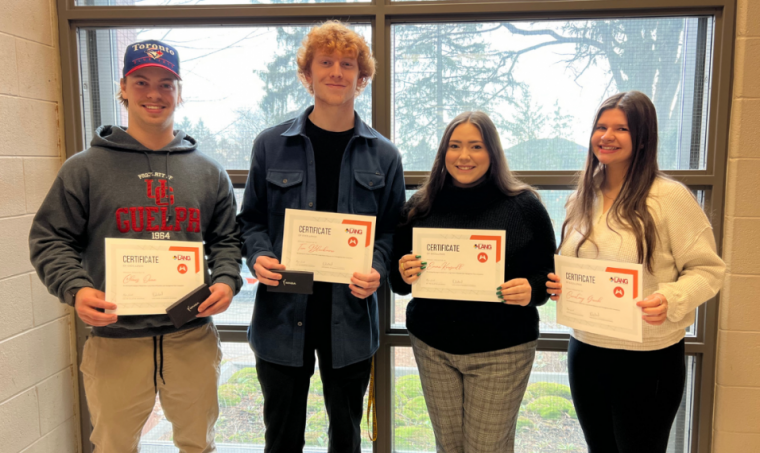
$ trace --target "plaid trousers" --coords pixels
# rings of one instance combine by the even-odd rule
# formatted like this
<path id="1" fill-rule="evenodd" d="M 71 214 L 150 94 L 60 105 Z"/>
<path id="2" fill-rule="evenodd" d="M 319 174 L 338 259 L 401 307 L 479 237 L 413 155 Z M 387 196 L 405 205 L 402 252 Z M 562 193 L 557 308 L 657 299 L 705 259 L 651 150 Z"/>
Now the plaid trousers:
<path id="1" fill-rule="evenodd" d="M 423 392 L 435 435 L 437 453 L 513 453 L 514 447 L 515 429 L 521 402 L 528 383 L 538 341 L 490 352 L 469 354 L 449 354 L 432 347 L 410 334 L 414 354 L 419 370 Z"/>

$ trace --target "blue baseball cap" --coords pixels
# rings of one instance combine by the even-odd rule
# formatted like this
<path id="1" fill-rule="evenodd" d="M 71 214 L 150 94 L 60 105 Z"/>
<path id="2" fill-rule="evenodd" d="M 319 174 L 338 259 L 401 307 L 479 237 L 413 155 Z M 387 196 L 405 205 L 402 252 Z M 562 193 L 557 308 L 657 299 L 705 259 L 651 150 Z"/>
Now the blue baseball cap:
<path id="1" fill-rule="evenodd" d="M 130 44 L 126 49 L 124 59 L 123 78 L 141 68 L 150 66 L 163 68 L 171 72 L 180 80 L 179 57 L 177 50 L 171 46 L 156 40 L 149 40 Z"/>

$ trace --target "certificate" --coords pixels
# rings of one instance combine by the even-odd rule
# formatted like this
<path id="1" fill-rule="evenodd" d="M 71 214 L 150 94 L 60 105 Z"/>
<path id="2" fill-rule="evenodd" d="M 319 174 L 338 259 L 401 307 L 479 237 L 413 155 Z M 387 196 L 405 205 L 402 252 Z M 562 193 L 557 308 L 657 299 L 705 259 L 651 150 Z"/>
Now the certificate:
<path id="1" fill-rule="evenodd" d="M 557 322 L 568 327 L 593 333 L 630 341 L 642 342 L 642 309 L 635 304 L 642 299 L 643 285 L 643 265 L 635 264 L 593 259 L 585 259 L 555 255 L 555 270 L 562 282 L 562 292 L 557 304 Z"/>
<path id="2" fill-rule="evenodd" d="M 163 241 L 128 239 L 106 238 L 106 286 L 105 299 L 117 305 L 117 309 L 105 311 L 119 315 L 140 315 L 165 314 L 168 307 L 204 283 L 204 251 L 202 242 Z"/>
<path id="3" fill-rule="evenodd" d="M 286 209 L 281 262 L 289 270 L 313 272 L 315 281 L 350 284 L 350 280 L 355 272 L 367 274 L 371 272 L 374 249 L 375 217 L 337 213 L 314 211 Z"/>
<path id="4" fill-rule="evenodd" d="M 505 265 L 504 261 L 506 241 L 506 232 L 501 230 L 442 229 L 436 228 L 413 228 L 413 249 L 415 254 L 420 255 L 427 264 L 426 270 L 412 287 L 412 297 L 470 301 L 493 302 L 503 302 L 496 296 L 496 288 L 504 282 Z"/>

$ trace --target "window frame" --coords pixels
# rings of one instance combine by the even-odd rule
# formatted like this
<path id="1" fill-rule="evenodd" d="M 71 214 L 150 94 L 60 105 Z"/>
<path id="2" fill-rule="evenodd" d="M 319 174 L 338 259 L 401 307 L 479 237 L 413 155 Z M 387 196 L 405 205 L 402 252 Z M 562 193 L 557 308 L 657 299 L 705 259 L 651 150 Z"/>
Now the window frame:
<path id="1" fill-rule="evenodd" d="M 373 51 L 379 65 L 372 92 L 373 126 L 384 136 L 391 137 L 391 25 L 418 22 L 572 19 L 661 16 L 705 15 L 714 17 L 712 54 L 708 55 L 712 67 L 708 105 L 706 169 L 667 171 L 668 175 L 694 189 L 705 190 L 705 210 L 712 223 L 720 254 L 722 247 L 726 168 L 731 100 L 736 5 L 734 0 L 517 0 L 394 2 L 390 0 L 375 0 L 370 3 L 156 6 L 75 6 L 75 0 L 57 0 L 61 66 L 62 104 L 67 158 L 85 148 L 77 28 L 82 27 L 265 25 L 311 24 L 326 19 L 338 19 L 355 22 L 368 22 L 373 28 Z M 697 336 L 686 338 L 686 354 L 695 356 L 696 364 L 690 453 L 708 453 L 711 449 L 719 296 L 702 307 L 697 316 Z M 408 334 L 402 329 L 392 329 L 391 294 L 387 285 L 378 290 L 381 340 L 376 359 L 378 438 L 374 445 L 375 452 L 390 452 L 392 448 L 392 346 L 410 346 Z M 573 171 L 517 171 L 518 178 L 540 189 L 572 189 L 577 173 Z M 80 377 L 79 390 L 83 452 L 91 453 L 89 415 Z M 569 334 L 541 333 L 538 350 L 567 351 Z M 246 342 L 246 326 L 218 326 L 223 341 Z M 407 188 L 413 188 L 422 182 L 428 172 L 406 171 L 405 175 Z M 79 357 L 90 330 L 77 318 L 77 347 Z M 247 170 L 229 170 L 235 188 L 243 187 L 248 174 Z"/>

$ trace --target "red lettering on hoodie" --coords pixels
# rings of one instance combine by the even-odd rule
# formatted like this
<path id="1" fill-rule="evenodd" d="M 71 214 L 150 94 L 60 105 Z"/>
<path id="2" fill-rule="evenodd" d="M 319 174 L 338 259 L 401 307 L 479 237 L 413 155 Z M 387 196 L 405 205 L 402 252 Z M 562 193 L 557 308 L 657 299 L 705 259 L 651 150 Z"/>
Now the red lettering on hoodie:
<path id="1" fill-rule="evenodd" d="M 118 208 L 116 211 L 116 215 L 117 227 L 121 233 L 127 233 L 130 229 L 129 214 L 129 210 L 126 208 Z M 122 221 L 122 215 L 126 218 Z"/>
<path id="2" fill-rule="evenodd" d="M 181 231 L 181 223 L 187 220 L 188 215 L 187 208 L 183 207 L 175 207 L 175 213 L 176 221 L 174 227 L 174 231 Z"/>
<path id="3" fill-rule="evenodd" d="M 154 216 L 159 213 L 159 208 L 156 206 L 149 206 L 145 207 L 147 218 L 146 230 L 151 232 L 155 231 L 159 231 L 159 225 L 152 224 L 157 220 Z"/>
<path id="4" fill-rule="evenodd" d="M 148 198 L 153 198 L 153 190 L 152 192 L 153 180 L 151 179 L 146 179 L 146 185 L 147 189 L 146 194 Z"/>
<path id="5" fill-rule="evenodd" d="M 145 216 L 144 207 L 130 207 L 131 218 L 131 222 L 132 230 L 136 232 L 142 232 L 144 228 L 145 220 Z M 137 217 L 138 212 L 139 214 L 139 221 Z"/>
<path id="6" fill-rule="evenodd" d="M 189 232 L 200 232 L 200 210 L 196 208 L 189 208 L 188 210 L 189 214 L 189 218 L 187 230 Z"/>
<path id="7" fill-rule="evenodd" d="M 160 208 L 161 224 L 161 231 L 172 231 L 174 230 L 172 226 L 171 225 L 167 225 L 167 219 L 168 211 L 167 207 L 163 206 Z"/>
<path id="8" fill-rule="evenodd" d="M 144 207 L 125 207 L 117 209 L 116 214 L 117 227 L 120 233 L 150 231 L 182 231 L 182 224 L 187 221 L 186 232 L 200 232 L 200 225 L 201 215 L 200 210 L 196 208 L 174 207 L 174 224 L 167 224 L 171 207 L 165 207 L 148 206 Z"/>
<path id="9" fill-rule="evenodd" d="M 146 194 L 148 198 L 154 199 L 157 206 L 168 206 L 174 204 L 173 188 L 167 186 L 167 180 L 159 178 L 157 187 L 153 188 L 153 184 L 154 180 L 150 179 L 146 179 Z"/>

